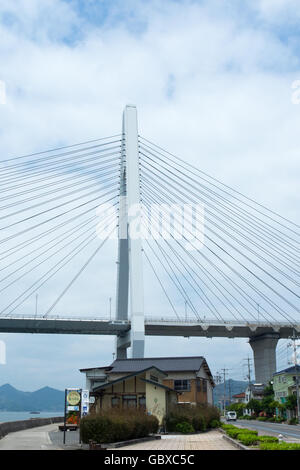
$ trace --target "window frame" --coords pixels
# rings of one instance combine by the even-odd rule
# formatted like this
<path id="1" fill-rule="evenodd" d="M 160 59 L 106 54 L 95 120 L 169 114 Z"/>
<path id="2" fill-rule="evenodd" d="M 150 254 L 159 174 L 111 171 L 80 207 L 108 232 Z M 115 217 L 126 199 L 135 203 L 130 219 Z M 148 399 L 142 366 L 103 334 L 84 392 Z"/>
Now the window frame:
<path id="1" fill-rule="evenodd" d="M 189 379 L 174 379 L 173 386 L 174 390 L 175 390 L 179 392 L 187 392 L 191 391 L 191 380 Z M 179 382 L 181 383 L 179 386 Z M 184 384 L 185 382 L 186 384 L 186 385 Z M 176 383 L 177 381 L 177 385 Z"/>

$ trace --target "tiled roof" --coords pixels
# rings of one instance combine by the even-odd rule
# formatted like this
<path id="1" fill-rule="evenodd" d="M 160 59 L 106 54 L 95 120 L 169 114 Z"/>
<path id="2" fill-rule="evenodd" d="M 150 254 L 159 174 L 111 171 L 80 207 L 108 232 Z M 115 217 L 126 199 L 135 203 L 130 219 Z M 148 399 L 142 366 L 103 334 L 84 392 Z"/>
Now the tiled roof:
<path id="1" fill-rule="evenodd" d="M 245 393 L 243 393 L 245 392 L 241 393 L 231 396 L 234 398 L 245 398 Z"/>
<path id="2" fill-rule="evenodd" d="M 279 371 L 273 374 L 273 376 L 278 375 L 284 373 L 294 373 L 295 371 L 295 366 L 291 366 L 293 367 L 290 367 L 286 369 Z M 299 372 L 300 372 L 300 367 L 298 364 L 296 367 L 296 371 Z"/>
<path id="3" fill-rule="evenodd" d="M 201 356 L 198 357 L 177 357 L 155 358 L 121 359 L 117 359 L 110 365 L 111 369 L 111 373 L 136 372 L 144 369 L 148 367 L 154 366 L 165 372 L 186 371 L 199 371 L 205 359 Z"/>

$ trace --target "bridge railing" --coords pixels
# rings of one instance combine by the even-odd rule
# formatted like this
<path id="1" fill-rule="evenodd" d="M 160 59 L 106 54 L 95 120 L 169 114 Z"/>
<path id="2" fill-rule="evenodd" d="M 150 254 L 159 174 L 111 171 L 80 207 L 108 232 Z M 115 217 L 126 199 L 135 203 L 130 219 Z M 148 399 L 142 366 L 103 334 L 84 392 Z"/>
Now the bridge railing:
<path id="1" fill-rule="evenodd" d="M 247 322 L 232 320 L 217 321 L 216 319 L 207 319 L 201 320 L 190 318 L 184 318 L 180 319 L 171 317 L 157 317 L 146 315 L 145 318 L 145 324 L 170 324 L 190 325 L 221 326 L 232 327 L 236 326 L 255 327 L 269 327 L 273 328 L 284 327 L 294 327 L 298 329 L 300 324 L 293 324 L 290 322 L 274 322 L 258 321 Z M 0 320 L 18 320 L 61 321 L 71 321 L 83 322 L 87 321 L 92 322 L 105 322 L 115 324 L 131 324 L 130 320 L 116 320 L 115 318 L 100 316 L 88 316 L 80 317 L 69 315 L 49 315 L 45 316 L 39 315 L 26 315 L 14 314 L 16 315 L 4 316 L 0 316 Z"/>

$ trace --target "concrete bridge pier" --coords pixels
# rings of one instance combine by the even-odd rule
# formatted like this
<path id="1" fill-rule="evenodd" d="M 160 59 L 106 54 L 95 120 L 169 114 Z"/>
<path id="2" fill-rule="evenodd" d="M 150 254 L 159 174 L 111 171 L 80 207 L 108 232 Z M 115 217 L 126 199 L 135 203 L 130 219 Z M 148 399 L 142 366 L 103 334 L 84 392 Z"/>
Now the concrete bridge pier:
<path id="1" fill-rule="evenodd" d="M 279 334 L 272 333 L 250 338 L 249 343 L 253 351 L 254 358 L 255 378 L 256 382 L 266 384 L 272 379 L 272 374 L 276 372 L 276 348 L 279 338 Z"/>

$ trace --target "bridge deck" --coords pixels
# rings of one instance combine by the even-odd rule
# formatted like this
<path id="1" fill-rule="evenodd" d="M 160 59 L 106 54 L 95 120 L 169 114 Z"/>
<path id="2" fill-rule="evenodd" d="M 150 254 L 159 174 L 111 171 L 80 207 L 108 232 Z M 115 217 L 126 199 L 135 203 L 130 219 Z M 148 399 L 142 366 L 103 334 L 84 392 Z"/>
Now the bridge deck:
<path id="1" fill-rule="evenodd" d="M 229 322 L 217 323 L 219 322 L 209 321 L 202 323 L 195 321 L 162 320 L 150 318 L 145 318 L 145 334 L 151 336 L 173 336 L 196 337 L 227 337 L 229 338 L 240 337 L 248 338 L 265 334 L 278 334 L 280 338 L 289 338 L 293 333 L 293 329 L 300 333 L 300 324 L 294 325 L 287 323 L 267 323 L 259 322 L 255 323 Z M 106 319 L 75 318 L 49 317 L 45 318 L 41 317 L 26 317 L 16 316 L 14 317 L 0 317 L 0 332 L 5 333 L 25 333 L 48 334 L 113 335 L 121 335 L 130 330 L 130 321 L 118 321 Z"/>

